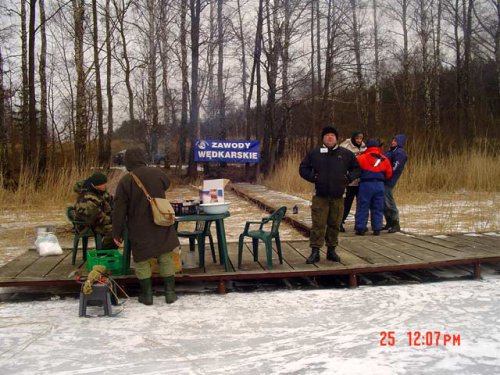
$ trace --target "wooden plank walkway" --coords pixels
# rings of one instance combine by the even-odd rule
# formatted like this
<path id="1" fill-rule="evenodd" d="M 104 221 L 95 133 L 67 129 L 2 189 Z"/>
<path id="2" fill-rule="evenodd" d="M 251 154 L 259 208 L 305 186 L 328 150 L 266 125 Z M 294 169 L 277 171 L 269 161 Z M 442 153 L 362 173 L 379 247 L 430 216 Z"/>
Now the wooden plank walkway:
<path id="1" fill-rule="evenodd" d="M 327 261 L 324 249 L 322 249 L 320 262 L 309 266 L 305 261 L 310 251 L 308 241 L 291 241 L 282 243 L 283 264 L 279 264 L 277 252 L 273 247 L 273 269 L 267 269 L 264 246 L 260 244 L 258 261 L 254 263 L 250 242 L 244 245 L 242 268 L 237 270 L 237 243 L 228 243 L 228 252 L 231 264 L 231 272 L 225 272 L 223 266 L 208 259 L 205 270 L 195 269 L 184 270 L 176 276 L 178 281 L 211 280 L 222 282 L 230 280 L 301 277 L 327 275 L 350 275 L 351 286 L 357 286 L 357 276 L 370 273 L 433 268 L 460 265 L 473 266 L 474 276 L 479 277 L 480 264 L 500 262 L 500 236 L 483 235 L 476 237 L 461 235 L 439 238 L 428 236 L 411 236 L 399 234 L 392 235 L 382 234 L 381 236 L 341 237 L 338 252 L 341 259 L 340 263 Z M 81 261 L 81 254 L 76 265 L 71 265 L 71 250 L 65 250 L 63 256 L 41 257 L 33 250 L 28 250 L 17 258 L 0 268 L 0 287 L 9 286 L 51 285 L 69 285 L 74 282 L 75 275 L 87 275 L 86 265 Z M 115 277 L 123 282 L 135 282 L 135 275 L 128 275 Z"/>
<path id="2" fill-rule="evenodd" d="M 224 282 L 231 280 L 248 280 L 278 278 L 309 277 L 328 275 L 349 275 L 349 286 L 356 286 L 359 278 L 366 274 L 399 271 L 407 272 L 412 270 L 439 269 L 444 267 L 457 266 L 472 270 L 475 278 L 480 277 L 480 264 L 500 263 L 500 234 L 436 236 L 412 235 L 399 233 L 390 235 L 385 232 L 380 236 L 354 236 L 352 232 L 342 233 L 339 240 L 338 253 L 341 259 L 340 263 L 327 261 L 324 249 L 321 250 L 321 262 L 310 266 L 304 262 L 310 253 L 308 241 L 282 241 L 283 264 L 279 264 L 276 249 L 273 249 L 273 269 L 267 269 L 264 245 L 259 244 L 259 259 L 254 263 L 250 242 L 244 244 L 242 268 L 237 270 L 238 248 L 237 243 L 228 243 L 228 253 L 230 261 L 230 272 L 225 272 L 223 267 L 218 263 L 213 263 L 207 255 L 205 269 L 188 269 L 176 275 L 177 281 L 218 281 L 221 292 L 224 288 Z M 62 256 L 40 258 L 34 250 L 29 250 L 9 263 L 0 268 L 0 287 L 13 286 L 48 285 L 75 285 L 75 275 L 86 275 L 87 271 L 80 254 L 76 265 L 71 265 L 71 250 L 66 250 Z M 271 190 L 259 185 L 245 184 L 232 184 L 233 191 L 251 201 L 271 211 L 281 206 L 288 206 L 288 210 L 286 220 L 308 235 L 311 224 L 309 202 L 303 199 Z M 136 282 L 135 275 L 115 276 L 120 283 Z M 300 212 L 293 214 L 291 208 L 297 204 Z M 415 271 L 409 276 L 415 279 L 420 279 L 415 273 L 423 271 Z"/>

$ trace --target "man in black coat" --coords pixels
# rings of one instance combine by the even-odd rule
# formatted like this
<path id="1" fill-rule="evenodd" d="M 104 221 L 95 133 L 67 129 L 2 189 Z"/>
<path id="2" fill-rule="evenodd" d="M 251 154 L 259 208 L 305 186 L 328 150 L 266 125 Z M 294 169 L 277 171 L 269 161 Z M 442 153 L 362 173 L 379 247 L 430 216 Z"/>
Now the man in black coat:
<path id="1" fill-rule="evenodd" d="M 323 144 L 309 152 L 300 164 L 299 171 L 302 178 L 315 184 L 316 193 L 312 200 L 311 212 L 312 224 L 310 239 L 311 254 L 305 263 L 312 264 L 320 261 L 320 250 L 326 239 L 327 251 L 327 259 L 332 261 L 341 262 L 335 251 L 337 245 L 340 226 L 342 218 L 344 201 L 343 196 L 346 185 L 355 179 L 360 177 L 360 168 L 354 153 L 338 145 L 338 131 L 332 127 L 325 127 L 321 134 Z"/>

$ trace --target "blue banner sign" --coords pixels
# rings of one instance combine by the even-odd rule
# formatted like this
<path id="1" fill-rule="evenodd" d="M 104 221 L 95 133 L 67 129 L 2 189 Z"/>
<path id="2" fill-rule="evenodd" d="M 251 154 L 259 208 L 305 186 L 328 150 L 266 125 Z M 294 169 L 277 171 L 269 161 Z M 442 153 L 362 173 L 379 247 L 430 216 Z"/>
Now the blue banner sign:
<path id="1" fill-rule="evenodd" d="M 246 140 L 242 141 L 238 140 L 196 140 L 194 149 L 195 155 L 195 162 L 225 162 L 248 163 L 258 163 L 260 160 L 260 142 L 255 140 Z"/>

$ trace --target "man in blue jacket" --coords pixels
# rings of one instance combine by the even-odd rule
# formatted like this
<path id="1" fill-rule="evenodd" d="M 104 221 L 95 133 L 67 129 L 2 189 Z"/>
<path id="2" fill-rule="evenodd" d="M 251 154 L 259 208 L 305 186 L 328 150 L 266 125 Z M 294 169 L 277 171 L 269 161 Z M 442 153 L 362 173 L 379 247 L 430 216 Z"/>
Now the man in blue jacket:
<path id="1" fill-rule="evenodd" d="M 406 138 L 405 134 L 397 134 L 392 140 L 390 149 L 384 154 L 389 160 L 392 166 L 393 173 L 391 178 L 385 182 L 385 193 L 384 216 L 387 224 L 382 228 L 390 233 L 394 233 L 400 231 L 399 212 L 394 199 L 393 190 L 404 169 L 407 159 L 407 155 L 404 149 Z"/>
<path id="2" fill-rule="evenodd" d="M 301 177 L 310 182 L 315 184 L 316 193 L 312 200 L 311 212 L 312 224 L 310 239 L 311 254 L 307 259 L 306 264 L 312 264 L 320 261 L 320 250 L 326 239 L 327 251 L 327 260 L 341 262 L 335 251 L 338 242 L 338 238 L 343 212 L 345 186 L 360 176 L 360 169 L 355 155 L 350 151 L 339 146 L 337 142 L 338 136 L 337 130 L 332 127 L 325 127 L 322 131 L 322 145 L 315 148 L 307 154 L 300 164 L 299 171 Z"/>

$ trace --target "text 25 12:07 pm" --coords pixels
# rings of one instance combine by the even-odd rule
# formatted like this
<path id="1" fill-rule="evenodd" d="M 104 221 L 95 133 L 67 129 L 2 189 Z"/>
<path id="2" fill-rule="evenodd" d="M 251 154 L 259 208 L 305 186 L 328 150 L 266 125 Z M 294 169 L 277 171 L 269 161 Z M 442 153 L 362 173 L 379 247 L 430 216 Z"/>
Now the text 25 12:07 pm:
<path id="1" fill-rule="evenodd" d="M 413 346 L 417 347 L 422 346 L 461 346 L 461 338 L 460 334 L 455 334 L 443 333 L 439 331 L 408 331 L 406 334 L 406 342 L 409 346 Z M 382 346 L 396 346 L 396 335 L 395 331 L 381 331 L 379 345 Z"/>

